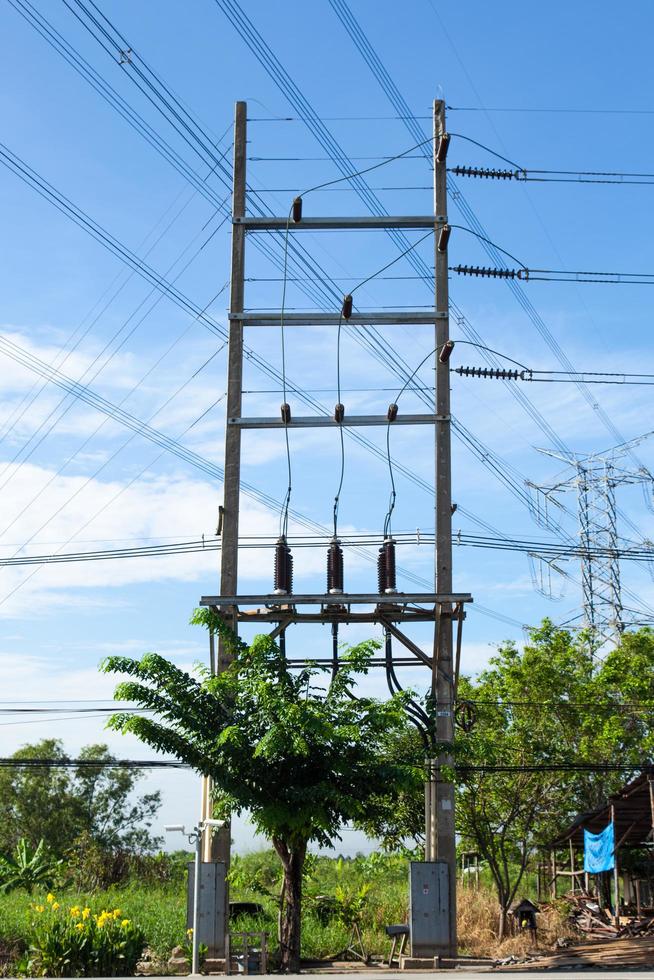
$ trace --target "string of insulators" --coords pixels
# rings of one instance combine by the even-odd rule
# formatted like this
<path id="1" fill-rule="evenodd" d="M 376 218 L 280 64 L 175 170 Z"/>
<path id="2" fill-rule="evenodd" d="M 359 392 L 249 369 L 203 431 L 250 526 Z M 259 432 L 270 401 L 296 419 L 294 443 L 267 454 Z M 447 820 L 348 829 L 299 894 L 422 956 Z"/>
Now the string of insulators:
<path id="1" fill-rule="evenodd" d="M 294 223 L 299 223 L 302 219 L 302 198 L 299 196 L 293 200 L 292 207 L 292 219 Z"/>
<path id="2" fill-rule="evenodd" d="M 458 265 L 460 266 L 450 267 L 450 270 L 460 275 L 468 276 L 493 277 L 491 278 L 529 280 L 529 270 L 525 268 L 516 270 L 512 269 L 501 269 L 489 267 L 466 266 Z"/>
<path id="3" fill-rule="evenodd" d="M 334 420 L 338 423 L 342 423 L 344 419 L 345 413 L 345 409 L 343 403 L 339 403 L 335 405 L 334 414 Z"/>
<path id="4" fill-rule="evenodd" d="M 526 179 L 526 171 L 520 170 L 506 170 L 487 168 L 481 168 L 460 166 L 455 166 L 448 171 L 458 176 L 486 178 L 502 180 L 513 179 Z"/>
<path id="5" fill-rule="evenodd" d="M 334 538 L 329 547 L 327 555 L 327 590 L 329 594 L 341 594 L 344 590 L 344 576 L 343 551 L 337 538 Z"/>
<path id="6" fill-rule="evenodd" d="M 398 405 L 395 403 L 391 403 L 388 408 L 387 413 L 387 418 L 389 422 L 393 422 L 396 420 L 398 413 Z"/>
<path id="7" fill-rule="evenodd" d="M 394 594 L 397 592 L 396 583 L 396 574 L 395 541 L 391 538 L 387 538 L 380 549 L 378 556 L 378 588 L 380 594 Z"/>
<path id="8" fill-rule="evenodd" d="M 282 421 L 286 424 L 289 424 L 291 421 L 291 409 L 289 403 L 283 403 L 280 408 L 281 416 Z"/>
<path id="9" fill-rule="evenodd" d="M 287 543 L 286 538 L 283 536 L 278 539 L 275 547 L 274 566 L 274 594 L 279 595 L 291 594 L 293 590 L 293 559 L 291 550 Z"/>
<path id="10" fill-rule="evenodd" d="M 475 377 L 504 380 L 521 380 L 523 381 L 532 380 L 532 371 L 527 369 L 519 371 L 517 369 L 487 368 L 462 366 L 454 369 L 459 375 L 466 377 Z"/>
<path id="11" fill-rule="evenodd" d="M 351 317 L 353 308 L 353 298 L 351 294 L 346 294 L 343 299 L 342 310 L 342 317 L 347 320 Z"/>

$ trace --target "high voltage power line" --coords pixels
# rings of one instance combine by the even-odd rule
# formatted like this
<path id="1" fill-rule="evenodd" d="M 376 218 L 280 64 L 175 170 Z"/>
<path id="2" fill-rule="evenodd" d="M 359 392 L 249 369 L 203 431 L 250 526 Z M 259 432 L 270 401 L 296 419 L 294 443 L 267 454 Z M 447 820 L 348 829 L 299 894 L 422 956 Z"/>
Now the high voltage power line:
<path id="1" fill-rule="evenodd" d="M 501 476 L 502 465 L 498 463 L 497 458 L 489 451 L 487 447 L 482 447 L 479 453 L 476 444 L 468 438 L 467 441 L 468 448 L 475 452 L 483 465 L 488 465 L 488 460 L 497 459 L 493 467 L 495 475 L 500 475 L 500 477 L 511 490 L 510 481 L 507 483 L 505 477 Z M 356 342 L 363 343 L 378 359 L 381 355 L 381 350 L 376 350 L 372 347 L 380 348 L 384 343 L 370 331 L 366 330 L 363 338 L 358 332 L 355 336 Z M 340 301 L 339 293 L 328 293 L 328 305 L 338 299 Z M 524 408 L 527 404 L 527 400 L 522 392 L 514 394 L 521 402 Z M 266 253 L 265 247 L 266 243 L 262 243 L 258 235 L 254 243 L 260 247 L 263 246 L 262 250 Z M 394 360 L 389 363 L 391 370 L 397 371 L 397 354 Z M 116 42 L 116 58 L 120 53 L 120 44 L 124 42 L 126 43 L 124 38 L 120 41 Z M 303 248 L 293 241 L 291 244 L 293 249 L 298 253 Z M 356 438 L 361 441 L 360 435 L 356 433 L 348 433 L 351 437 Z M 323 286 L 326 286 L 326 280 L 324 275 L 319 276 Z M 469 324 L 465 323 L 465 318 L 459 322 L 464 322 L 467 330 L 471 331 Z M 382 363 L 385 363 L 387 359 L 385 353 L 382 357 Z M 224 173 L 219 172 L 218 176 L 224 180 Z M 530 405 L 530 414 L 534 414 L 535 410 Z M 299 255 L 302 262 L 306 261 L 305 256 Z M 551 434 L 545 428 L 544 430 L 546 434 Z M 257 210 L 262 213 L 260 205 Z M 422 277 L 426 274 L 423 268 Z M 410 370 L 407 365 L 406 372 Z M 218 169 L 224 171 L 224 167 Z"/>
<path id="2" fill-rule="evenodd" d="M 0 557 L 0 567 L 21 567 L 33 565 L 115 560 L 133 558 L 161 557 L 219 551 L 222 546 L 220 540 L 202 538 L 171 543 L 71 552 Z M 590 558 L 610 556 L 621 560 L 654 561 L 654 547 L 636 547 L 608 549 L 579 545 L 564 548 L 552 542 L 503 537 L 490 537 L 455 531 L 452 544 L 456 546 L 535 554 L 552 559 Z M 339 539 L 343 547 L 378 547 L 384 540 L 383 535 L 341 534 Z M 278 539 L 276 535 L 239 538 L 239 549 L 273 549 Z M 396 544 L 418 546 L 433 543 L 433 534 L 422 532 L 418 535 L 394 532 L 393 538 Z M 309 539 L 291 535 L 287 538 L 294 548 L 322 548 L 329 538 L 323 534 Z"/>
<path id="3" fill-rule="evenodd" d="M 481 459 L 486 465 L 487 456 L 482 449 Z M 475 452 L 477 448 L 474 442 L 469 441 L 468 444 L 471 449 L 472 447 Z M 525 501 L 529 506 L 529 498 L 525 496 Z M 394 365 L 395 369 L 397 369 L 397 359 Z M 77 5 L 83 9 L 82 3 Z M 496 474 L 499 472 L 496 466 L 495 469 Z M 379 343 L 376 337 L 375 339 L 375 343 Z M 324 284 L 324 279 L 323 282 Z"/>

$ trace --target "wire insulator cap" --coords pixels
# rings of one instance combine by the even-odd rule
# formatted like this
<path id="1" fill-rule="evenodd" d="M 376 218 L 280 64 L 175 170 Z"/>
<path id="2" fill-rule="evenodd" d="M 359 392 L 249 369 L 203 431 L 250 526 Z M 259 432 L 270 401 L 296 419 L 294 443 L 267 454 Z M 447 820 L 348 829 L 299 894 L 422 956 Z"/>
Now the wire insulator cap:
<path id="1" fill-rule="evenodd" d="M 342 308 L 342 317 L 347 320 L 351 317 L 353 306 L 353 298 L 351 294 L 348 294 L 344 296 Z"/>
<path id="2" fill-rule="evenodd" d="M 344 590 L 344 577 L 343 552 L 338 539 L 334 538 L 329 547 L 327 555 L 327 590 L 329 594 L 341 594 Z"/>
<path id="3" fill-rule="evenodd" d="M 279 595 L 291 594 L 293 589 L 293 558 L 289 547 L 284 536 L 278 539 L 275 549 L 274 568 L 274 594 Z"/>
<path id="4" fill-rule="evenodd" d="M 385 594 L 386 576 L 386 558 L 384 549 L 383 547 L 379 549 L 377 563 L 378 585 L 378 590 L 379 594 Z"/>
<path id="5" fill-rule="evenodd" d="M 294 223 L 299 223 L 302 219 L 302 198 L 299 196 L 293 200 L 292 205 L 292 219 Z"/>
<path id="6" fill-rule="evenodd" d="M 387 418 L 390 423 L 396 420 L 398 413 L 398 405 L 395 403 L 391 403 L 388 408 L 387 413 Z"/>
<path id="7" fill-rule="evenodd" d="M 440 138 L 439 141 L 436 154 L 436 162 L 440 164 L 445 163 L 451 137 L 448 133 L 443 133 Z"/>
<path id="8" fill-rule="evenodd" d="M 448 245 L 452 229 L 450 225 L 444 224 L 441 228 L 438 240 L 437 247 L 438 252 L 442 253 L 446 252 Z"/>
<path id="9" fill-rule="evenodd" d="M 289 424 L 291 420 L 291 409 L 289 403 L 283 403 L 280 408 L 282 421 L 286 424 Z"/>
<path id="10" fill-rule="evenodd" d="M 455 345 L 455 342 L 451 340 L 447 340 L 443 345 L 439 353 L 438 359 L 440 363 L 444 364 L 448 362 L 450 358 Z"/>
<path id="11" fill-rule="evenodd" d="M 342 423 L 345 415 L 345 409 L 343 403 L 339 403 L 335 405 L 334 414 L 334 420 L 338 423 Z"/>

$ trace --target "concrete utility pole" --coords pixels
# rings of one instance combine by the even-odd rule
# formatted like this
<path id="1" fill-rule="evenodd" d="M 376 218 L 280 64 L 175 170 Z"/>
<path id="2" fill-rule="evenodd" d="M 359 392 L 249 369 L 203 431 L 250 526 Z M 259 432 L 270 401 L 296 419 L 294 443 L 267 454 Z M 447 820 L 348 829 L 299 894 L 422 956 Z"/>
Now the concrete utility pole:
<path id="1" fill-rule="evenodd" d="M 435 518 L 436 540 L 435 567 L 435 592 L 445 594 L 452 592 L 452 526 L 450 390 L 449 365 L 442 355 L 449 340 L 449 303 L 447 235 L 443 236 L 443 229 L 447 224 L 447 167 L 441 137 L 446 133 L 444 100 L 435 100 L 434 105 L 433 135 L 434 160 L 435 258 L 435 310 L 443 316 L 436 320 L 435 401 Z M 430 799 L 429 856 L 425 859 L 446 861 L 449 869 L 450 946 L 449 955 L 454 956 L 457 950 L 456 919 L 456 862 L 454 785 L 441 779 L 442 767 L 453 763 L 451 752 L 447 750 L 440 753 L 430 773 Z M 452 607 L 448 604 L 443 606 L 435 627 L 432 682 L 432 694 L 436 710 L 436 736 L 439 743 L 452 744 L 454 735 L 454 681 Z"/>
<path id="2" fill-rule="evenodd" d="M 220 595 L 232 595 L 237 594 L 240 475 L 241 427 L 227 425 L 225 437 L 223 515 L 221 539 Z M 246 197 L 246 102 L 237 102 L 235 108 L 233 159 L 233 189 L 232 212 L 235 218 L 244 218 Z M 241 320 L 231 317 L 229 329 L 227 410 L 227 418 L 240 417 L 242 413 L 243 325 Z M 243 225 L 234 222 L 232 228 L 230 314 L 242 314 L 244 307 L 245 229 Z M 231 826 L 227 824 L 214 835 L 205 835 L 203 860 L 224 862 L 228 871 L 230 862 Z M 203 779 L 202 820 L 211 819 L 211 779 Z M 223 643 L 219 641 L 216 669 L 219 674 L 228 665 L 229 659 Z"/>

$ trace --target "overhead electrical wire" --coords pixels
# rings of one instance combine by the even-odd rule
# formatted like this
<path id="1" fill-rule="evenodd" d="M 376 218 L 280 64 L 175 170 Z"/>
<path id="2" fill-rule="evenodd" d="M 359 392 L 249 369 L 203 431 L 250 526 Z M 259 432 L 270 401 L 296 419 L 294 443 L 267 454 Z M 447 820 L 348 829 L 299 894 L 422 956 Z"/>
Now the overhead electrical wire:
<path id="1" fill-rule="evenodd" d="M 408 105 L 349 8 L 346 0 L 330 0 L 330 4 L 353 41 L 394 108 L 403 119 L 403 123 L 415 140 L 424 137 L 424 130 L 414 118 Z M 564 368 L 568 370 L 574 370 L 573 365 L 519 284 L 513 280 L 506 279 L 507 285 L 522 308 Z M 599 404 L 589 389 L 579 382 L 577 387 L 591 408 L 618 443 L 625 440 L 613 420 Z M 488 235 L 455 182 L 451 180 L 449 190 L 455 204 L 461 211 L 471 227 L 488 240 Z M 488 243 L 483 244 L 492 260 L 501 266 L 502 262 L 496 250 Z M 634 453 L 632 457 L 637 465 L 643 466 Z M 214 0 L 218 3 L 227 0 Z M 431 162 L 428 153 L 426 158 Z"/>
<path id="2" fill-rule="evenodd" d="M 359 343 L 363 343 L 369 347 L 371 343 L 377 346 L 379 341 L 372 331 L 357 331 L 355 338 Z M 363 443 L 373 452 L 377 452 L 377 447 L 359 433 L 349 430 L 348 435 L 352 438 Z M 255 243 L 271 260 L 276 263 L 275 256 L 267 248 L 267 244 L 261 240 L 261 236 L 255 236 Z M 484 466 L 490 452 L 486 446 L 477 455 Z M 291 245 L 298 253 L 302 250 L 302 246 L 292 241 Z M 308 261 L 306 253 L 299 256 L 300 261 L 304 262 Z M 468 442 L 469 447 L 476 451 L 474 439 Z M 377 352 L 371 347 L 371 352 L 377 357 Z M 515 396 L 521 398 L 523 393 L 521 392 Z M 219 172 L 219 176 L 224 180 L 224 175 Z M 259 213 L 266 213 L 258 207 Z M 496 475 L 499 471 L 496 468 Z M 528 401 L 525 397 L 523 401 Z M 409 475 L 411 471 L 407 471 Z"/>
<path id="3" fill-rule="evenodd" d="M 479 458 L 482 458 L 482 460 L 485 458 L 483 453 L 482 456 Z"/>
<path id="4" fill-rule="evenodd" d="M 346 0 L 330 0 L 331 5 L 398 114 L 403 117 L 404 124 L 415 140 L 424 135 L 424 130 L 413 117 L 409 107 L 351 12 Z M 507 284 L 523 309 L 564 368 L 574 370 L 570 361 L 524 292 L 515 281 L 507 278 Z M 489 242 L 485 230 L 468 204 L 459 187 L 451 180 L 449 191 L 453 199 L 471 225 L 486 241 L 484 245 L 492 259 L 502 265 L 501 259 Z M 601 407 L 586 386 L 578 381 L 577 386 L 589 405 L 617 441 L 625 441 L 613 421 Z M 535 409 L 529 402 L 524 406 L 534 418 Z M 639 467 L 644 469 L 642 463 L 632 451 L 632 458 Z M 562 440 L 556 435 L 554 444 L 563 445 Z M 430 154 L 424 154 L 431 166 Z"/>

